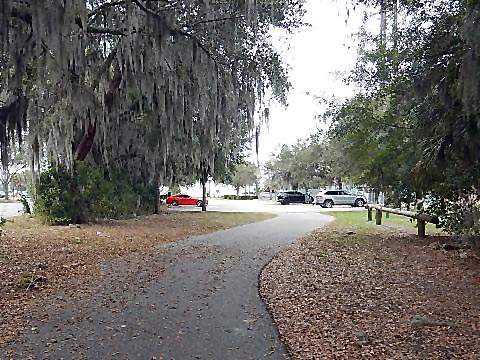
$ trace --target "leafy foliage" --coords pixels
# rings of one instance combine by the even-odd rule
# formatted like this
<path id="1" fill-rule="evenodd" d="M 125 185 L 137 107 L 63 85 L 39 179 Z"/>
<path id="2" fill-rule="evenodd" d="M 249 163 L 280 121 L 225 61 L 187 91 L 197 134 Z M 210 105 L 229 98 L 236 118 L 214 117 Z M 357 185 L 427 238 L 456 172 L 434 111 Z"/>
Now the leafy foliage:
<path id="1" fill-rule="evenodd" d="M 53 224 L 67 224 L 71 222 L 77 222 L 80 220 L 78 211 L 80 200 L 76 191 L 76 185 L 72 176 L 64 166 L 53 167 L 41 175 L 36 186 L 35 212 L 48 223 Z"/>
<path id="2" fill-rule="evenodd" d="M 297 189 L 301 188 L 306 189 L 318 186 L 330 181 L 330 170 L 327 162 L 325 158 L 326 151 L 325 144 L 319 139 L 314 136 L 307 140 L 299 140 L 296 145 L 290 147 L 284 144 L 278 154 L 272 154 L 272 158 L 266 163 L 265 168 L 268 177 L 266 184 L 268 188 L 275 189 L 283 189 L 290 188 Z"/>
<path id="3" fill-rule="evenodd" d="M 333 120 L 334 126 L 330 136 L 340 143 L 346 155 L 356 166 L 352 168 L 355 180 L 386 192 L 393 201 L 398 203 L 413 196 L 421 200 L 426 194 L 435 199 L 428 210 L 442 216 L 444 226 L 451 231 L 468 236 L 479 236 L 480 164 L 480 113 L 477 70 L 480 63 L 479 16 L 480 4 L 476 2 L 443 0 L 434 2 L 390 1 L 360 1 L 380 8 L 386 15 L 378 34 L 368 32 L 363 29 L 358 64 L 348 80 L 359 84 L 360 90 L 355 97 L 332 109 L 326 116 Z"/>
<path id="4" fill-rule="evenodd" d="M 240 188 L 244 188 L 248 186 L 253 185 L 257 183 L 259 179 L 258 169 L 256 165 L 247 161 L 236 166 L 233 174 L 231 180 L 227 182 L 232 185 L 236 190 L 238 196 L 239 194 Z"/>
<path id="5" fill-rule="evenodd" d="M 26 196 L 22 195 L 20 199 L 20 200 L 22 204 L 24 213 L 30 215 L 31 213 L 31 209 L 29 201 Z"/>
<path id="6" fill-rule="evenodd" d="M 111 170 L 83 163 L 78 163 L 73 173 L 64 166 L 56 166 L 41 174 L 36 187 L 37 196 L 35 200 L 35 213 L 50 224 L 63 224 L 83 222 L 103 218 L 116 218 L 133 214 L 142 209 L 148 208 L 147 204 L 151 204 L 151 199 L 154 198 L 153 189 L 131 184 L 127 176 L 118 170 Z M 140 207 L 143 201 L 145 205 Z"/>
<path id="7" fill-rule="evenodd" d="M 258 197 L 254 195 L 224 195 L 224 199 L 229 200 L 251 200 L 258 199 Z"/>

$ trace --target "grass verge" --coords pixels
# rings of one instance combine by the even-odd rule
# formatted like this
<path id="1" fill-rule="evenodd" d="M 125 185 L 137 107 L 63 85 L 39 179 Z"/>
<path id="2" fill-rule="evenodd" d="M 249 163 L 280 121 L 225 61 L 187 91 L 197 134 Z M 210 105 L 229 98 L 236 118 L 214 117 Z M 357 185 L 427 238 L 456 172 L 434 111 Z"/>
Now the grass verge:
<path id="1" fill-rule="evenodd" d="M 367 231 L 365 232 L 373 231 L 371 227 L 377 227 L 375 224 L 375 219 L 371 222 L 367 222 L 367 211 L 342 212 L 326 212 L 323 214 L 335 217 L 335 226 L 340 227 L 351 227 L 361 231 Z M 389 214 L 388 219 L 384 212 L 382 219 L 382 225 L 378 226 L 378 229 L 383 230 L 387 229 L 400 230 L 412 234 L 416 234 L 417 232 L 416 220 L 408 218 L 407 217 L 394 214 Z M 440 228 L 436 228 L 435 224 L 426 223 L 426 233 L 432 235 L 448 235 Z"/>

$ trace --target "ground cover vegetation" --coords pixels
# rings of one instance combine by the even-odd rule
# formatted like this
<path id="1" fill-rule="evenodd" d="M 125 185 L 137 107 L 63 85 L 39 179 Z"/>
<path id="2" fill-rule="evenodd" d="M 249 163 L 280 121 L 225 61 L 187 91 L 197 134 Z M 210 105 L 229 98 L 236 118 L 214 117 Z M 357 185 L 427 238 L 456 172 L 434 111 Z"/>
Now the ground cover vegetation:
<path id="1" fill-rule="evenodd" d="M 119 283 L 138 282 L 142 279 L 156 279 L 164 270 L 163 266 L 150 259 L 152 255 L 168 250 L 158 247 L 163 244 L 248 223 L 269 219 L 273 215 L 260 213 L 219 213 L 211 212 L 179 213 L 169 212 L 165 209 L 161 214 L 131 219 L 106 221 L 91 225 L 61 226 L 52 227 L 42 224 L 38 219 L 25 216 L 0 224 L 4 231 L 0 239 L 0 290 L 2 294 L 0 298 L 0 348 L 16 337 L 30 319 L 38 317 L 45 305 L 46 299 L 53 294 L 60 296 L 53 303 L 66 304 L 71 298 L 77 296 L 87 296 L 94 282 L 99 278 L 104 268 L 108 268 L 110 262 L 117 258 L 127 258 L 134 254 L 140 258 L 142 265 L 126 267 L 125 271 L 130 278 L 118 278 Z"/>
<path id="2" fill-rule="evenodd" d="M 245 148 L 259 128 L 259 124 L 268 114 L 269 103 L 272 99 L 285 103 L 288 88 L 287 73 L 271 43 L 269 29 L 274 26 L 290 32 L 302 25 L 303 1 L 246 0 L 222 2 L 194 0 L 171 1 L 137 0 L 116 1 L 98 0 L 41 1 L 5 0 L 0 7 L 0 144 L 2 163 L 6 166 L 11 142 L 26 140 L 34 184 L 45 166 L 53 166 L 50 175 L 64 177 L 63 170 L 58 170 L 57 165 L 63 166 L 71 177 L 67 182 L 75 185 L 81 183 L 76 180 L 85 170 L 77 171 L 77 164 L 84 161 L 94 177 L 103 172 L 106 182 L 115 182 L 119 171 L 132 183 L 147 191 L 137 196 L 138 205 L 130 209 L 157 207 L 158 195 L 152 199 L 149 192 L 163 185 L 222 179 L 241 159 Z M 87 212 L 76 219 L 88 218 L 97 206 L 84 206 L 77 210 Z M 82 192 L 83 187 L 58 189 Z M 112 212 L 124 213 L 122 206 Z"/>
<path id="3" fill-rule="evenodd" d="M 258 196 L 254 195 L 224 195 L 224 197 L 223 198 L 227 200 L 251 200 L 258 199 Z"/>
<path id="4" fill-rule="evenodd" d="M 478 301 L 480 260 L 477 253 L 469 247 L 459 246 L 451 237 L 431 236 L 426 241 L 415 237 L 413 225 L 403 218 L 386 219 L 384 227 L 367 223 L 365 212 L 336 212 L 334 223 L 300 240 L 275 257 L 262 272 L 260 279 L 260 291 L 278 326 L 281 338 L 294 359 L 442 359 L 450 358 L 476 359 L 480 352 L 478 327 L 480 310 Z"/>
<path id="5" fill-rule="evenodd" d="M 480 6 L 477 1 L 454 0 L 422 1 L 396 0 L 363 0 L 356 2 L 368 5 L 365 15 L 365 24 L 357 35 L 360 43 L 357 66 L 344 80 L 357 86 L 357 94 L 348 100 L 330 103 L 329 110 L 321 116 L 332 126 L 327 134 L 319 134 L 321 141 L 312 139 L 291 149 L 285 148 L 267 165 L 270 181 L 278 187 L 293 186 L 308 186 L 307 182 L 317 173 L 323 183 L 341 186 L 342 179 L 354 184 L 369 186 L 377 193 L 385 192 L 389 204 L 412 203 L 428 198 L 428 211 L 440 216 L 443 227 L 453 233 L 460 234 L 478 246 L 480 233 L 480 119 L 479 71 L 480 61 L 479 18 Z M 309 150 L 313 150 L 307 161 L 314 169 L 306 176 L 293 168 Z M 372 31 L 371 18 L 379 18 L 379 31 Z"/>

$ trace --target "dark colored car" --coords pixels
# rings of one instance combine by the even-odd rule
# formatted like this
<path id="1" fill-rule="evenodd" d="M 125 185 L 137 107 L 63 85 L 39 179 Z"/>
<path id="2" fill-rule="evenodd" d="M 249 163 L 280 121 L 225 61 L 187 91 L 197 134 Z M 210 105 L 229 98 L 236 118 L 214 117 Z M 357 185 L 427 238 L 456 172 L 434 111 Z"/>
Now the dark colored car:
<path id="1" fill-rule="evenodd" d="M 281 203 L 283 205 L 287 205 L 291 203 L 308 203 L 311 198 L 310 196 L 298 191 L 286 191 L 278 194 L 277 199 L 277 201 Z"/>

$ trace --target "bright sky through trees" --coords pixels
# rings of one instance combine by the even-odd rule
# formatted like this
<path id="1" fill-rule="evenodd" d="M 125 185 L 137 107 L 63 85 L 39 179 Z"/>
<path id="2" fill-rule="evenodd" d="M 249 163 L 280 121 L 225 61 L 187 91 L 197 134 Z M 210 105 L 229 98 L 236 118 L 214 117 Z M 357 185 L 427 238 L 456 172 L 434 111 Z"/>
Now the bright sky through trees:
<path id="1" fill-rule="evenodd" d="M 288 98 L 289 106 L 285 108 L 276 104 L 272 106 L 269 125 L 264 127 L 260 140 L 259 159 L 262 164 L 268 159 L 271 153 L 277 150 L 284 144 L 290 145 L 296 143 L 297 139 L 307 137 L 315 132 L 319 124 L 315 116 L 319 115 L 324 108 L 315 100 L 314 96 L 329 98 L 335 97 L 341 99 L 353 93 L 353 88 L 346 85 L 342 82 L 340 72 L 344 72 L 352 68 L 357 58 L 356 45 L 352 36 L 358 29 L 361 24 L 362 12 L 358 10 L 347 16 L 346 3 L 327 0 L 308 0 L 306 22 L 310 23 L 312 27 L 304 28 L 289 36 L 288 40 L 283 42 L 284 34 L 276 33 L 278 39 L 277 44 L 290 68 L 290 81 L 293 85 Z"/>

